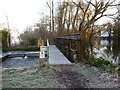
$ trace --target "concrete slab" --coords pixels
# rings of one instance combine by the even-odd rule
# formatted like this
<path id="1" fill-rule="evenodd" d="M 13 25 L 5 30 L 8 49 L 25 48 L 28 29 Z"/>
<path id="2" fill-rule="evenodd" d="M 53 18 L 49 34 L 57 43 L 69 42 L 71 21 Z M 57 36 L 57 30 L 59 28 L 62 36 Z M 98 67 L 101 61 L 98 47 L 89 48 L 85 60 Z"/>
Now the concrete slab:
<path id="1" fill-rule="evenodd" d="M 60 51 L 55 45 L 50 45 L 49 48 L 49 64 L 54 65 L 69 65 L 67 64 L 71 65 L 72 64 Z"/>

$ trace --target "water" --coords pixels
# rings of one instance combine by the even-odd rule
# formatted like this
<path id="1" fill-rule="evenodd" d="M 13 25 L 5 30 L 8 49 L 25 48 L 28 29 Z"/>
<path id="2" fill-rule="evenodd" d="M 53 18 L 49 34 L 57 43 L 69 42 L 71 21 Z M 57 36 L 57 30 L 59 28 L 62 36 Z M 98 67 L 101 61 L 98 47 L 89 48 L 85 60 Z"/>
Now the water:
<path id="1" fill-rule="evenodd" d="M 35 58 L 31 57 L 26 58 L 20 57 L 12 57 L 14 58 L 10 58 L 6 59 L 3 63 L 2 61 L 2 67 L 5 68 L 22 68 L 29 67 L 34 65 L 38 65 L 39 64 L 38 59 L 38 58 L 33 57 Z"/>
<path id="2" fill-rule="evenodd" d="M 116 64 L 119 63 L 120 57 L 120 46 L 119 48 L 120 42 L 119 41 L 107 40 L 101 40 L 99 41 L 95 41 L 99 43 L 97 43 L 92 46 L 92 50 L 90 51 L 94 52 L 92 54 L 97 58 L 101 57 L 107 60 L 111 61 Z"/>
<path id="3" fill-rule="evenodd" d="M 5 55 L 14 54 L 29 54 L 34 53 L 32 54 L 37 53 L 39 53 L 39 51 L 7 51 L 9 52 L 5 52 L 1 55 Z"/>
<path id="4" fill-rule="evenodd" d="M 5 68 L 22 68 L 29 67 L 34 65 L 38 65 L 39 63 L 38 59 L 39 61 L 39 57 L 30 57 L 24 56 L 26 57 L 16 57 L 8 58 L 4 61 L 2 63 L 2 67 Z M 11 51 L 3 53 L 2 53 L 1 57 L 2 56 L 14 54 L 29 54 L 34 53 L 32 54 L 37 53 L 39 53 L 39 51 Z"/>
<path id="5" fill-rule="evenodd" d="M 14 54 L 33 54 L 31 53 L 35 54 L 33 53 L 39 53 L 39 51 L 11 51 L 5 52 L 3 53 L 1 49 L 0 54 L 0 58 L 2 58 L 4 56 Z"/>

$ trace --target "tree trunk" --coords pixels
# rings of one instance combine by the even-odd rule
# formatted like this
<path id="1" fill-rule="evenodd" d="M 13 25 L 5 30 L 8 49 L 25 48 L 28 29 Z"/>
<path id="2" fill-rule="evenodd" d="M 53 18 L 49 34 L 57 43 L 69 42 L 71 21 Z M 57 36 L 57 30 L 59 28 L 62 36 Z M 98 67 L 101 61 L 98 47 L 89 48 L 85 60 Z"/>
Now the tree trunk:
<path id="1" fill-rule="evenodd" d="M 76 12 L 76 13 L 74 17 L 74 19 L 72 24 L 72 28 L 73 30 L 71 31 L 76 32 L 75 27 L 75 22 L 78 14 L 79 8 L 78 6 Z"/>
<path id="2" fill-rule="evenodd" d="M 87 40 L 88 42 L 89 38 L 89 34 L 88 31 L 90 30 L 86 29 L 82 31 L 80 35 L 80 39 L 83 40 Z"/>

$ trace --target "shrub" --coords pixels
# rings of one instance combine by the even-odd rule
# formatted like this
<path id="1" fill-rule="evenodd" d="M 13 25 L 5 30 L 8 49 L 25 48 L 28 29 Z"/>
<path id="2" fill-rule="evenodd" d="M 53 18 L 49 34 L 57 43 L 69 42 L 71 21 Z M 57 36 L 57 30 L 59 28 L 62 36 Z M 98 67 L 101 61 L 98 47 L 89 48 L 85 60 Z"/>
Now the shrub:
<path id="1" fill-rule="evenodd" d="M 2 44 L 2 48 L 7 48 L 8 46 L 7 37 L 8 39 L 8 32 L 3 30 L 0 30 L 0 40 Z"/>
<path id="2" fill-rule="evenodd" d="M 95 58 L 94 56 L 90 56 L 88 60 L 88 63 L 91 65 L 103 68 L 103 69 L 108 71 L 111 72 L 115 72 L 116 70 L 114 69 L 118 66 L 109 61 L 101 57 L 99 58 Z"/>

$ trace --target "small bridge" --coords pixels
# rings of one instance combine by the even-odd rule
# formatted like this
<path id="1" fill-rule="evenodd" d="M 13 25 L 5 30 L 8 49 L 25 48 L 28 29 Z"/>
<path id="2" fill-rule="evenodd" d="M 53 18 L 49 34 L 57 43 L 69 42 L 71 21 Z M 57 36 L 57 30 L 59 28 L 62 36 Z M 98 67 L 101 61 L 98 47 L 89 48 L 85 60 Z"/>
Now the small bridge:
<path id="1" fill-rule="evenodd" d="M 52 46 L 49 46 L 49 61 L 48 59 L 49 63 L 49 64 L 54 65 L 68 65 L 73 64 L 59 51 L 61 50 L 57 50 L 59 49 L 54 45 L 50 45 Z"/>

